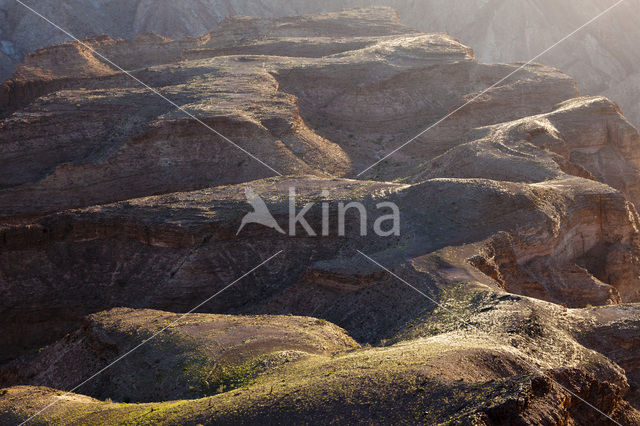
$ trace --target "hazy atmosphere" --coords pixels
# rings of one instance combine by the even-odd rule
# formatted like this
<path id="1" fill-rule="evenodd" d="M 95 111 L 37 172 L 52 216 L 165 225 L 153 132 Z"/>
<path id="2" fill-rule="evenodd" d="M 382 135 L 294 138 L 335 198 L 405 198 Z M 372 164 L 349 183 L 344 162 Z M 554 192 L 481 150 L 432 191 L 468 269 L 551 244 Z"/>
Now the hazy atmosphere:
<path id="1" fill-rule="evenodd" d="M 229 424 L 640 425 L 640 203 L 640 0 L 387 0 L 299 1 L 269 0 L 0 0 L 0 317 L 0 425 Z"/>

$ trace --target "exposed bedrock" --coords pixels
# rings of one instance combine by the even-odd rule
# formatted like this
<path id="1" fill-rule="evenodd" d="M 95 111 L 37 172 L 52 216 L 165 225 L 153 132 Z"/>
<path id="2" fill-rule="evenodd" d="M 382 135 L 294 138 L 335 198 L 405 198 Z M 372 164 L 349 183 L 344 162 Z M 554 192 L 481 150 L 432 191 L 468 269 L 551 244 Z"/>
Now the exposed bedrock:
<path id="1" fill-rule="evenodd" d="M 491 238 L 481 253 L 471 258 L 471 263 L 496 280 L 506 291 L 522 294 L 576 307 L 624 302 L 636 302 L 640 299 L 638 276 L 638 216 L 635 208 L 617 193 L 584 196 L 570 215 L 558 216 L 546 231 L 549 238 L 536 242 L 532 235 L 517 235 L 501 233 Z"/>
<path id="2" fill-rule="evenodd" d="M 147 198 L 67 212 L 45 217 L 32 224 L 4 226 L 2 230 L 2 289 L 7 298 L 1 309 L 4 318 L 3 335 L 9 345 L 3 356 L 15 353 L 15 345 L 27 347 L 64 331 L 68 324 L 89 313 L 117 306 L 150 307 L 178 312 L 187 311 L 280 250 L 284 253 L 203 307 L 204 312 L 250 312 L 253 306 L 296 281 L 308 266 L 305 260 L 332 258 L 343 253 L 352 257 L 353 248 L 367 244 L 380 249 L 394 239 L 359 236 L 360 224 L 353 209 L 345 217 L 345 237 L 338 237 L 336 202 L 374 197 L 372 201 L 406 186 L 373 182 L 368 185 L 355 181 L 308 177 L 253 182 L 249 185 L 265 198 L 275 216 L 287 230 L 288 212 L 287 197 L 289 185 L 299 191 L 298 210 L 310 199 L 317 202 L 315 210 L 305 216 L 319 236 L 322 229 L 321 188 L 329 190 L 331 234 L 326 237 L 312 237 L 298 224 L 295 237 L 285 236 L 259 225 L 249 225 L 236 237 L 242 217 L 251 210 L 245 200 L 244 185 Z M 369 220 L 368 228 L 372 232 L 374 216 Z"/>
<path id="3" fill-rule="evenodd" d="M 216 33 L 177 42 L 148 35 L 131 42 L 98 36 L 86 42 L 176 104 L 170 104 L 77 42 L 44 48 L 28 57 L 13 78 L 4 83 L 7 106 L 1 127 L 0 151 L 7 161 L 0 175 L 0 215 L 4 217 L 33 215 L 144 196 L 241 182 L 278 174 L 325 173 L 337 176 L 354 175 L 458 106 L 474 100 L 426 138 L 416 141 L 388 162 L 375 168 L 367 177 L 394 179 L 413 170 L 416 166 L 460 144 L 471 129 L 545 112 L 578 94 L 573 79 L 553 69 L 533 64 L 478 98 L 476 94 L 493 83 L 494 74 L 516 70 L 516 65 L 488 65 L 475 62 L 472 51 L 448 35 L 413 32 L 376 11 L 366 17 L 375 29 L 359 32 L 363 11 L 324 15 L 322 25 L 333 30 L 317 31 L 298 18 L 267 23 L 257 20 L 233 19 Z M 295 49 L 304 42 L 336 51 L 325 56 Z M 269 50 L 248 52 L 246 46 L 271 43 Z M 177 109 L 177 105 L 198 118 L 203 124 Z M 251 158 L 234 143 L 267 164 Z M 25 104 L 17 104 L 9 94 L 13 94 Z M 222 138 L 207 125 L 229 139 Z"/>
<path id="4" fill-rule="evenodd" d="M 251 210 L 244 200 L 244 185 L 153 197 L 71 211 L 45 217 L 33 223 L 8 225 L 2 231 L 3 327 L 8 357 L 20 344 L 26 349 L 47 334 L 52 338 L 70 325 L 88 313 L 117 306 L 144 307 L 184 312 L 281 249 L 283 254 L 203 307 L 202 311 L 220 313 L 290 313 L 319 316 L 337 323 L 361 341 L 377 341 L 404 326 L 411 316 L 434 307 L 430 301 L 407 297 L 414 291 L 371 264 L 354 250 L 359 249 L 391 268 L 398 267 L 434 298 L 439 298 L 439 288 L 459 281 L 478 279 L 487 285 L 572 306 L 598 305 L 638 300 L 635 263 L 616 262 L 603 269 L 594 253 L 601 251 L 610 259 L 636 258 L 637 214 L 634 207 L 618 192 L 605 185 L 575 177 L 539 184 L 510 183 L 472 179 L 433 179 L 414 186 L 310 177 L 260 180 L 247 184 L 261 195 L 285 230 L 288 222 L 287 189 L 297 187 L 298 212 L 309 200 L 317 204 L 305 217 L 318 236 L 322 228 L 321 201 L 330 204 L 330 235 L 311 237 L 298 225 L 295 238 L 252 224 L 236 236 L 243 215 Z M 372 229 L 374 219 L 391 212 L 375 210 L 380 201 L 395 201 L 401 212 L 401 236 L 377 238 Z M 360 216 L 353 208 L 345 218 L 346 237 L 337 235 L 337 202 L 361 199 L 368 208 L 368 236 L 360 237 Z M 430 253 L 480 242 L 478 248 L 465 249 L 452 266 L 428 258 Z M 479 278 L 467 259 L 490 278 Z M 320 190 L 327 189 L 332 196 L 325 200 Z M 366 308 L 376 299 L 376 310 Z M 462 208 L 464 202 L 474 208 Z"/>
<path id="5" fill-rule="evenodd" d="M 178 314 L 144 309 L 138 310 L 119 308 L 89 316 L 84 319 L 80 328 L 33 356 L 28 356 L 0 368 L 0 382 L 3 386 L 27 383 L 61 389 L 72 388 L 86 378 L 138 344 L 140 339 L 147 339 L 167 327 L 170 331 L 158 338 L 101 377 L 82 388 L 84 394 L 103 399 L 110 398 L 120 401 L 141 402 L 196 398 L 231 390 L 245 385 L 285 363 L 298 361 L 311 355 L 326 356 L 360 347 L 342 330 L 333 324 L 311 318 L 284 316 L 234 316 L 199 314 L 190 315 L 186 321 Z"/>

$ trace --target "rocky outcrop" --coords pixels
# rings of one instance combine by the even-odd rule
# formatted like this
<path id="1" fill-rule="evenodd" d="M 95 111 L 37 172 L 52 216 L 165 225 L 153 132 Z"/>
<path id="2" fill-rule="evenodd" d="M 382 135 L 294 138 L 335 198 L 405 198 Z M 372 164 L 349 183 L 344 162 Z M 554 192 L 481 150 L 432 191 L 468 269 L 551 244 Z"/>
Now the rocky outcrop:
<path id="1" fill-rule="evenodd" d="M 382 252 L 390 267 L 441 249 L 490 240 L 488 247 L 468 256 L 479 269 L 497 281 L 493 287 L 573 306 L 597 305 L 638 301 L 637 263 L 611 264 L 607 268 L 617 268 L 617 275 L 600 268 L 603 256 L 611 258 L 625 252 L 636 257 L 638 224 L 636 209 L 614 189 L 587 179 L 571 178 L 534 185 L 473 179 L 433 179 L 414 186 L 304 177 L 249 182 L 245 184 L 135 200 L 56 214 L 31 223 L 6 226 L 2 235 L 1 259 L 5 280 L 5 306 L 2 326 L 8 354 L 17 350 L 18 341 L 25 349 L 44 338 L 38 333 L 32 342 L 22 333 L 14 334 L 16 324 L 56 336 L 88 313 L 116 306 L 145 307 L 186 311 L 239 274 L 238 263 L 250 270 L 254 258 L 264 259 L 279 250 L 296 252 L 296 257 L 284 256 L 266 267 L 264 272 L 208 304 L 205 311 L 220 313 L 253 312 L 320 316 L 342 326 L 360 340 L 375 342 L 402 327 L 408 316 L 428 308 L 430 301 L 418 304 L 407 296 L 413 291 L 400 285 L 389 287 L 389 276 L 374 273 L 366 259 L 344 255 L 358 249 L 368 253 Z M 287 228 L 288 210 L 286 195 L 289 187 L 297 188 L 298 211 L 309 200 L 317 200 L 322 189 L 328 190 L 330 236 L 312 238 L 301 227 L 293 238 L 253 224 L 236 236 L 242 218 L 249 210 L 243 197 L 246 184 L 262 195 L 282 227 Z M 359 218 L 353 211 L 347 220 L 345 237 L 337 235 L 337 203 L 361 198 L 372 216 L 379 201 L 394 201 L 402 213 L 402 235 L 393 239 L 376 237 L 371 228 L 375 216 L 368 218 L 369 236 L 359 237 Z M 320 235 L 323 220 L 320 202 L 306 215 L 311 227 Z M 436 282 L 411 266 L 404 272 L 430 287 Z M 385 307 L 372 314 L 369 307 L 372 297 Z M 463 209 L 464 203 L 473 203 L 474 209 Z M 38 263 L 37 271 L 26 267 Z M 25 304 L 24 293 L 32 295 Z"/>
<path id="2" fill-rule="evenodd" d="M 623 368 L 628 378 L 630 387 L 630 393 L 626 398 L 637 407 L 640 400 L 640 360 L 637 353 L 638 335 L 637 330 L 638 318 L 637 305 L 627 305 L 625 306 L 614 306 L 575 311 L 574 314 L 576 318 L 575 326 L 573 331 L 577 339 L 584 345 L 604 354 Z"/>
<path id="3" fill-rule="evenodd" d="M 390 9 L 375 9 L 371 12 L 320 15 L 315 27 L 299 17 L 279 21 L 233 20 L 219 32 L 206 37 L 173 42 L 160 38 L 145 38 L 134 43 L 102 37 L 87 42 L 114 58 L 129 57 L 123 64 L 138 78 L 161 91 L 175 106 L 143 87 L 76 42 L 40 51 L 30 57 L 13 79 L 3 83 L 7 93 L 19 93 L 18 85 L 35 86 L 34 98 L 17 95 L 30 105 L 13 113 L 1 122 L 3 142 L 0 146 L 8 162 L 0 177 L 0 216 L 25 216 L 155 194 L 241 182 L 275 174 L 328 173 L 339 176 L 357 172 L 484 88 L 485 81 L 500 68 L 507 72 L 516 68 L 511 65 L 490 66 L 474 62 L 472 50 L 448 36 L 418 34 L 401 26 Z M 532 65 L 522 71 L 525 79 L 506 82 L 456 115 L 434 138 L 431 144 L 415 143 L 395 159 L 372 172 L 377 178 L 390 178 L 413 168 L 418 161 L 434 157 L 459 144 L 460 138 L 471 128 L 543 112 L 577 94 L 573 80 L 553 69 Z M 308 43 L 332 44 L 346 50 L 345 39 L 367 44 L 324 57 L 295 57 L 300 53 L 295 47 L 304 34 Z M 267 56 L 245 56 L 246 46 L 255 40 L 264 43 L 265 34 L 277 42 Z M 192 59 L 174 65 L 178 60 L 212 44 L 225 52 L 205 50 Z M 242 149 L 259 158 L 269 158 L 271 165 L 243 155 Z M 343 39 L 334 41 L 327 36 L 343 34 Z M 112 99 L 123 107 L 107 107 Z M 231 168 L 240 168 L 231 176 L 224 172 Z M 239 43 L 239 53 L 230 56 Z M 437 77 L 446 73 L 446 83 Z M 145 62 L 152 55 L 155 62 Z"/>
<path id="4" fill-rule="evenodd" d="M 572 316 L 560 307 L 538 301 L 486 292 L 470 292 L 460 289 L 459 295 L 448 298 L 448 309 L 455 309 L 472 323 L 451 323 L 446 310 L 439 310 L 424 321 L 417 321 L 409 333 L 401 336 L 402 343 L 323 355 L 309 355 L 267 368 L 258 379 L 240 388 L 203 398 L 166 403 L 128 404 L 110 400 L 102 401 L 75 394 L 62 394 L 46 387 L 19 386 L 6 389 L 0 399 L 0 420 L 7 422 L 18 420 L 57 400 L 39 419 L 46 422 L 64 422 L 74 419 L 83 423 L 120 422 L 143 417 L 151 424 L 170 417 L 175 422 L 196 421 L 204 424 L 237 420 L 297 423 L 311 417 L 328 422 L 343 419 L 380 419 L 400 421 L 411 411 L 412 419 L 462 422 L 471 420 L 476 424 L 495 424 L 507 421 L 528 424 L 542 421 L 551 423 L 572 422 L 578 424 L 601 423 L 608 418 L 627 426 L 640 421 L 640 414 L 624 398 L 629 394 L 629 385 L 621 369 L 610 360 L 580 344 L 571 335 Z M 231 328 L 220 328 L 214 339 L 244 346 L 265 344 L 265 337 L 239 344 L 242 337 L 234 335 L 247 327 L 270 328 L 271 333 L 283 333 L 283 328 L 308 324 L 307 333 L 334 333 L 330 326 L 295 317 L 263 318 L 232 319 Z M 168 337 L 196 335 L 217 323 L 206 321 L 207 316 L 197 314 L 191 322 L 153 344 L 171 346 L 177 339 Z M 74 349 L 75 335 L 42 352 Z M 109 322 L 110 312 L 100 315 L 114 329 L 126 330 L 136 322 Z M 127 367 L 120 367 L 112 372 L 112 387 L 129 379 L 121 373 Z M 149 317 L 149 313 L 133 311 L 123 317 Z M 153 368 L 162 370 L 165 362 L 161 360 Z M 584 400 L 596 408 L 587 410 Z"/>
<path id="5" fill-rule="evenodd" d="M 539 182 L 558 177 L 559 172 L 606 183 L 624 193 L 628 199 L 636 203 L 640 200 L 638 189 L 640 160 L 637 151 L 640 141 L 637 130 L 626 120 L 617 106 L 606 98 L 582 97 L 569 100 L 555 106 L 552 112 L 476 129 L 467 135 L 468 143 L 462 144 L 422 165 L 411 180 L 417 182 L 434 177 L 453 177 L 460 178 L 479 177 L 498 180 L 512 180 L 526 182 Z M 479 157 L 472 161 L 468 160 L 472 156 Z"/>
<path id="6" fill-rule="evenodd" d="M 264 260 L 281 249 L 294 251 L 307 258 L 328 258 L 360 244 L 358 217 L 352 211 L 345 221 L 346 236 L 338 238 L 337 202 L 373 196 L 371 203 L 388 193 L 401 189 L 405 185 L 330 179 L 304 176 L 295 178 L 251 182 L 250 186 L 266 199 L 276 218 L 287 228 L 288 212 L 286 195 L 290 186 L 298 191 L 298 211 L 309 200 L 319 199 L 322 188 L 330 192 L 332 230 L 329 238 L 312 238 L 300 227 L 296 238 L 281 238 L 281 233 L 251 224 L 237 236 L 242 217 L 251 210 L 246 201 L 243 185 L 139 199 L 56 214 L 28 224 L 16 224 L 3 227 L 0 237 L 3 275 L 2 288 L 7 298 L 3 308 L 3 336 L 8 340 L 1 357 L 8 357 L 22 350 L 65 333 L 70 324 L 77 324 L 84 315 L 116 306 L 147 307 L 185 312 L 208 297 L 215 288 L 222 288 L 244 272 L 244 267 L 258 259 Z M 268 265 L 272 270 L 261 278 L 257 275 L 206 305 L 206 311 L 234 313 L 245 311 L 291 284 L 304 270 L 297 257 L 281 256 Z M 305 216 L 319 236 L 322 228 L 321 207 L 318 203 L 313 212 Z M 46 265 L 35 274 L 26 265 L 31 262 Z M 383 241 L 369 240 L 373 247 L 382 247 Z M 33 295 L 25 305 L 23 296 L 28 293 Z"/>
<path id="7" fill-rule="evenodd" d="M 428 32 L 445 32 L 459 38 L 464 43 L 474 48 L 481 62 L 513 62 L 530 60 L 613 4 L 596 0 L 586 1 L 578 9 L 569 1 L 527 0 L 515 7 L 509 0 L 491 1 L 455 1 L 429 0 L 418 2 L 391 0 L 360 0 L 315 2 L 307 1 L 288 2 L 265 0 L 256 1 L 198 0 L 177 3 L 137 0 L 116 6 L 113 2 L 98 0 L 88 3 L 76 0 L 59 0 L 46 5 L 33 5 L 39 11 L 80 38 L 104 33 L 128 39 L 145 32 L 153 32 L 172 38 L 199 35 L 223 25 L 227 17 L 238 15 L 266 17 L 335 11 L 372 5 L 389 6 L 397 10 L 404 23 L 413 28 Z M 605 95 L 618 102 L 634 124 L 640 123 L 640 111 L 637 106 L 639 70 L 637 66 L 639 58 L 635 50 L 640 34 L 635 27 L 639 4 L 635 1 L 626 1 L 538 59 L 542 63 L 556 67 L 577 78 L 584 93 L 591 95 Z M 50 43 L 68 41 L 64 34 L 15 2 L 4 0 L 2 4 L 7 13 L 1 17 L 3 32 L 0 36 L 3 49 L 0 53 L 0 78 L 6 78 L 26 54 Z"/>
<path id="8" fill-rule="evenodd" d="M 579 307 L 621 302 L 637 302 L 639 297 L 637 275 L 639 264 L 634 255 L 638 249 L 638 216 L 634 207 L 615 193 L 607 194 L 590 194 L 576 201 L 576 205 L 562 213 L 557 211 L 549 215 L 553 224 L 546 231 L 551 238 L 536 242 L 528 232 L 524 238 L 505 234 L 498 234 L 489 241 L 482 253 L 472 258 L 472 263 L 497 281 L 508 291 Z M 626 252 L 625 263 L 610 260 L 621 258 Z M 613 272 L 621 267 L 620 273 Z M 557 185 L 565 185 L 559 181 Z"/>
<path id="9" fill-rule="evenodd" d="M 248 384 L 260 375 L 284 363 L 300 360 L 312 354 L 326 356 L 355 348 L 359 346 L 339 328 L 327 322 L 310 318 L 265 316 L 251 317 L 192 314 L 186 322 L 179 322 L 181 315 L 149 310 L 116 309 L 88 316 L 80 329 L 38 353 L 35 357 L 25 358 L 0 368 L 0 379 L 4 385 L 28 383 L 62 389 L 71 388 L 137 345 L 140 339 L 148 339 L 155 334 L 163 332 L 163 337 L 117 366 L 99 380 L 88 383 L 81 390 L 85 394 L 104 399 L 109 398 L 120 401 L 143 402 L 194 398 L 230 390 Z"/>

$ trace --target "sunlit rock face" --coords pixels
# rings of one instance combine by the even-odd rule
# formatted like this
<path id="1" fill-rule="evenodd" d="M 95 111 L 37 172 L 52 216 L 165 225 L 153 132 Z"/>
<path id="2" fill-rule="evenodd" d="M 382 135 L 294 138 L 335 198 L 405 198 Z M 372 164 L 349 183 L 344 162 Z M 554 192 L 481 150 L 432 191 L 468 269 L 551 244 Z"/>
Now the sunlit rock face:
<path id="1" fill-rule="evenodd" d="M 190 0 L 178 2 L 149 0 L 118 2 L 111 0 L 54 0 L 30 5 L 80 38 L 102 34 L 131 39 L 142 33 L 152 32 L 172 38 L 200 35 L 217 28 L 225 18 L 235 15 L 269 17 L 335 11 L 374 5 L 389 6 L 397 10 L 403 22 L 410 27 L 429 33 L 442 32 L 450 34 L 474 49 L 479 61 L 489 63 L 529 61 L 614 4 L 613 0 L 581 0 L 579 7 L 570 0 L 522 0 L 516 4 L 509 0 L 488 1 L 484 0 L 429 0 L 408 2 L 404 0 L 333 0 L 321 2 L 312 1 L 254 0 Z M 577 79 L 584 94 L 606 96 L 617 102 L 634 125 L 640 124 L 640 108 L 637 103 L 640 74 L 640 54 L 636 48 L 640 38 L 636 23 L 640 16 L 640 0 L 627 0 L 539 58 L 535 61 L 556 67 Z M 12 0 L 2 0 L 0 8 L 6 12 L 0 15 L 0 78 L 7 78 L 26 54 L 51 43 L 68 41 L 68 37 Z"/>

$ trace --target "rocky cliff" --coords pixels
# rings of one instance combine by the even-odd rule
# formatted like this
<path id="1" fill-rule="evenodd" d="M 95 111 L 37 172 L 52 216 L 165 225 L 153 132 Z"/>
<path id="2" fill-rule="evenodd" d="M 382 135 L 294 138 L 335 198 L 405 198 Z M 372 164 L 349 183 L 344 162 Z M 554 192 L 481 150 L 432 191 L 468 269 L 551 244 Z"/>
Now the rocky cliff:
<path id="1" fill-rule="evenodd" d="M 571 0 L 490 0 L 459 1 L 441 0 L 408 1 L 404 0 L 330 0 L 322 2 L 270 0 L 189 0 L 180 2 L 140 0 L 117 1 L 111 0 L 52 0 L 44 2 L 24 2 L 80 38 L 102 34 L 130 39 L 141 33 L 152 32 L 172 38 L 198 35 L 217 28 L 225 18 L 235 15 L 269 17 L 333 11 L 374 5 L 389 6 L 398 11 L 404 23 L 413 28 L 430 33 L 441 32 L 451 34 L 474 49 L 480 61 L 489 63 L 529 61 L 613 4 L 614 0 L 583 0 L 579 6 Z M 640 4 L 639 0 L 627 0 L 610 12 L 539 58 L 537 62 L 556 67 L 577 79 L 583 93 L 590 95 L 604 95 L 619 103 L 628 118 L 636 125 L 640 124 L 640 108 L 637 103 L 640 59 L 636 47 L 640 40 L 636 22 L 639 18 Z M 1 0 L 0 29 L 0 78 L 8 77 L 25 55 L 47 44 L 68 41 L 68 37 L 12 0 Z"/>
<path id="2" fill-rule="evenodd" d="M 534 64 L 478 97 L 495 79 L 519 66 L 478 62 L 472 50 L 450 35 L 419 32 L 403 25 L 393 9 L 371 8 L 345 12 L 266 19 L 234 17 L 205 35 L 178 40 L 147 34 L 130 41 L 103 36 L 47 47 L 30 54 L 0 89 L 0 122 L 0 234 L 0 423 L 22 422 L 54 402 L 36 418 L 50 424 L 202 423 L 407 422 L 479 424 L 638 424 L 640 372 L 635 345 L 640 315 L 640 215 L 640 135 L 610 99 L 581 96 L 573 79 L 553 68 Z M 286 229 L 290 218 L 289 189 L 296 188 L 295 212 L 307 207 L 308 230 L 299 225 L 290 236 L 255 223 L 238 230 L 248 212 L 247 188 L 259 195 L 279 226 Z M 385 236 L 370 232 L 382 202 L 395 203 L 401 214 L 401 233 Z M 473 99 L 450 118 L 358 178 L 360 172 L 441 117 Z M 357 200 L 370 215 L 365 222 L 354 208 L 340 220 L 340 210 Z M 123 355 L 123 361 L 79 388 L 75 386 Z M 125 73 L 91 51 L 97 49 L 124 68 Z M 196 306 L 198 313 L 181 317 Z"/>

